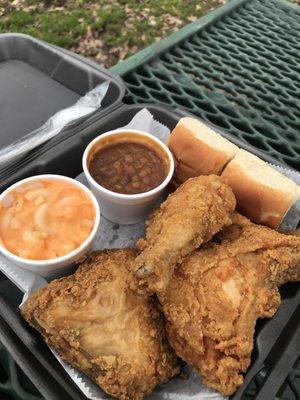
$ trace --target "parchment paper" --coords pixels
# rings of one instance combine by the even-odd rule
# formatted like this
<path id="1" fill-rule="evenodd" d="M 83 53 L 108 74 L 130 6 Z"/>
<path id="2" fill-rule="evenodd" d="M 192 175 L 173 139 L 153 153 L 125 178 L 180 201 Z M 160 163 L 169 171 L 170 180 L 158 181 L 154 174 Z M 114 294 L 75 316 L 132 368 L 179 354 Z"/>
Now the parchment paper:
<path id="1" fill-rule="evenodd" d="M 166 384 L 158 386 L 152 394 L 147 396 L 147 400 L 223 400 L 228 399 L 215 391 L 206 387 L 201 381 L 198 375 L 193 372 L 187 365 L 185 371 L 187 379 L 176 377 Z M 145 227 L 144 222 L 132 225 L 121 225 L 113 223 L 107 220 L 102 216 L 100 226 L 94 243 L 93 250 L 99 250 L 109 248 L 114 248 L 133 247 L 138 238 L 143 236 Z M 47 284 L 45 279 L 31 272 L 22 269 L 9 262 L 4 256 L 0 255 L 0 270 L 14 283 L 24 292 L 24 296 L 23 301 L 20 307 L 31 293 Z M 102 390 L 83 374 L 64 363 L 56 353 L 50 348 L 53 353 L 74 382 L 81 390 L 85 394 L 88 399 L 97 400 L 111 399 L 111 397 L 105 394 Z M 143 109 L 138 113 L 126 127 L 138 129 L 153 134 L 165 142 L 170 132 L 168 128 L 155 119 L 147 109 Z M 300 212 L 300 201 L 296 206 L 288 212 L 284 222 L 282 226 L 290 227 L 295 225 L 295 216 L 299 222 Z M 300 184 L 300 174 L 280 167 L 275 167 L 287 176 Z M 76 178 L 86 185 L 87 183 L 83 174 Z"/>

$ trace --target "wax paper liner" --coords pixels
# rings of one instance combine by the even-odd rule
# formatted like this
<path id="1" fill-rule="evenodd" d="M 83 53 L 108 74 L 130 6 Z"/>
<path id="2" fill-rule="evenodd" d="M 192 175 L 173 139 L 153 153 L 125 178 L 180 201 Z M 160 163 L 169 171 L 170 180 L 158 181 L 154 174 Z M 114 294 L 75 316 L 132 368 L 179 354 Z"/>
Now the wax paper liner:
<path id="1" fill-rule="evenodd" d="M 187 379 L 176 377 L 167 383 L 156 388 L 152 394 L 147 396 L 147 400 L 224 400 L 226 398 L 217 392 L 206 387 L 201 381 L 198 375 L 186 366 L 185 371 Z M 121 225 L 113 223 L 107 220 L 102 216 L 101 223 L 94 242 L 93 249 L 98 250 L 110 248 L 115 248 L 132 247 L 138 239 L 144 235 L 145 226 L 144 222 L 132 225 Z M 0 255 L 0 268 L 5 275 L 21 289 L 25 294 L 20 308 L 30 293 L 47 284 L 46 280 L 32 272 L 26 271 L 14 265 Z M 89 400 L 104 400 L 112 398 L 106 394 L 85 375 L 63 362 L 53 349 L 49 348 L 74 382 Z M 135 115 L 126 128 L 132 128 L 151 133 L 159 138 L 165 143 L 170 133 L 169 129 L 158 121 L 156 121 L 147 109 L 143 109 Z M 300 174 L 291 170 L 276 166 L 272 166 L 299 184 L 300 182 Z M 84 174 L 81 174 L 77 179 L 87 185 Z M 295 216 L 291 216 L 290 211 L 287 214 L 285 220 L 292 220 Z M 300 212 L 298 211 L 297 217 L 299 221 Z M 297 208 L 294 207 L 294 213 L 297 213 Z"/>

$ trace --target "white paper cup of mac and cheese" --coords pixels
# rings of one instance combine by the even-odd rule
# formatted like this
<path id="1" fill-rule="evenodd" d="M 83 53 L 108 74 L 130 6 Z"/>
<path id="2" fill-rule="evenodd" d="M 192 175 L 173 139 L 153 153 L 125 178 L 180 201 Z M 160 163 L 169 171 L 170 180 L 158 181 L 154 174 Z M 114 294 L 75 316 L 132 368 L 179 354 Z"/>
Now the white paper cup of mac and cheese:
<path id="1" fill-rule="evenodd" d="M 91 247 L 100 223 L 100 209 L 96 198 L 88 188 L 75 180 L 61 175 L 38 175 L 19 181 L 11 186 L 0 195 L 0 252 L 16 265 L 36 273 L 46 278 L 51 278 L 66 274 L 74 265 L 77 261 L 85 255 Z"/>

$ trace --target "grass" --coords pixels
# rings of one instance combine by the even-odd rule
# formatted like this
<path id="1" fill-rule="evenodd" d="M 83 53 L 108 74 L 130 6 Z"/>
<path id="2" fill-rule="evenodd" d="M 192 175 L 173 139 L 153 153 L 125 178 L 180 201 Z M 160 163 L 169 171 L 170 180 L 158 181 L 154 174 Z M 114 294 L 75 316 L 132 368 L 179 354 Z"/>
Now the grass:
<path id="1" fill-rule="evenodd" d="M 56 45 L 68 48 L 81 54 L 95 59 L 107 68 L 112 65 L 165 36 L 177 30 L 181 27 L 224 3 L 224 0 L 189 0 L 184 2 L 180 0 L 147 0 L 143 1 L 131 0 L 92 1 L 88 0 L 51 0 L 46 1 L 26 0 L 0 0 L 0 32 L 14 32 L 25 33 L 45 40 Z"/>

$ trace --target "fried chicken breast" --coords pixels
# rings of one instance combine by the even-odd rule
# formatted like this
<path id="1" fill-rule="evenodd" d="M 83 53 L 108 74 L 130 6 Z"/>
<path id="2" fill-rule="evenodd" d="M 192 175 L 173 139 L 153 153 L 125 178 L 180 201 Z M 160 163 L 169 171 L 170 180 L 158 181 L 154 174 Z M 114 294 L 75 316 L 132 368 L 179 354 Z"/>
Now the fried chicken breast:
<path id="1" fill-rule="evenodd" d="M 181 262 L 185 256 L 189 254 L 203 243 L 208 241 L 224 226 L 231 224 L 230 214 L 235 208 L 235 198 L 232 191 L 222 178 L 214 175 L 191 178 L 183 184 L 161 204 L 160 208 L 154 212 L 147 224 L 146 239 L 138 242 L 138 248 L 143 251 L 136 259 L 134 268 L 137 272 L 140 286 L 145 287 L 151 292 L 160 292 L 164 290 L 172 276 L 175 265 Z"/>
<path id="2" fill-rule="evenodd" d="M 139 400 L 152 391 L 157 384 L 167 381 L 179 371 L 176 356 L 167 343 L 163 316 L 157 308 L 154 300 L 147 296 L 136 294 L 129 289 L 129 284 L 132 279 L 132 269 L 135 251 L 131 249 L 96 251 L 73 275 L 52 281 L 48 286 L 35 293 L 26 303 L 23 309 L 24 318 L 40 332 L 49 345 L 53 347 L 63 359 L 89 376 L 106 392 L 112 396 L 122 400 L 130 399 Z"/>
<path id="3" fill-rule="evenodd" d="M 262 226 L 255 225 L 245 218 L 237 214 L 233 219 L 233 225 L 225 228 L 215 239 L 220 244 L 212 243 L 188 256 L 181 265 L 175 269 L 174 275 L 164 293 L 158 295 L 168 322 L 167 325 L 168 339 L 178 355 L 197 370 L 208 386 L 216 389 L 226 395 L 232 394 L 243 381 L 242 373 L 248 368 L 253 347 L 253 335 L 257 318 L 269 318 L 275 314 L 280 304 L 280 295 L 277 287 L 288 281 L 300 280 L 300 237 L 283 234 Z"/>

